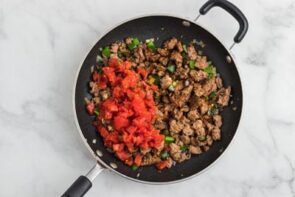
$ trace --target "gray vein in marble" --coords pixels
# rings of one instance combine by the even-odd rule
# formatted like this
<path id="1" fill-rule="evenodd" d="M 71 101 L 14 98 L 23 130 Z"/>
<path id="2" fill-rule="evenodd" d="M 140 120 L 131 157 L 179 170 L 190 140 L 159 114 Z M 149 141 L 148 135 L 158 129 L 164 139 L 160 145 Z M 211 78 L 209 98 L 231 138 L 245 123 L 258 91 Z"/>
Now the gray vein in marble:
<path id="1" fill-rule="evenodd" d="M 267 128 L 272 140 L 273 146 L 275 149 L 276 150 L 277 150 L 277 146 L 278 147 L 274 136 L 270 125 L 269 124 L 268 120 L 267 123 Z"/>
<path id="2" fill-rule="evenodd" d="M 276 124 L 286 126 L 290 127 L 288 126 L 294 126 L 295 123 L 290 121 L 286 121 L 282 119 L 280 119 L 268 118 L 268 123 L 271 124 Z"/>
<path id="3" fill-rule="evenodd" d="M 50 44 L 53 49 L 55 48 L 56 36 L 57 36 L 53 27 L 45 20 L 43 20 L 44 24 L 45 25 L 48 32 L 49 40 Z"/>
<path id="4" fill-rule="evenodd" d="M 284 157 L 287 161 L 291 169 L 291 171 L 292 175 L 290 180 L 287 180 L 288 184 L 288 185 L 293 196 L 295 196 L 295 192 L 294 189 L 295 191 L 293 184 L 294 186 L 295 176 L 295 169 L 287 155 L 284 155 Z"/>

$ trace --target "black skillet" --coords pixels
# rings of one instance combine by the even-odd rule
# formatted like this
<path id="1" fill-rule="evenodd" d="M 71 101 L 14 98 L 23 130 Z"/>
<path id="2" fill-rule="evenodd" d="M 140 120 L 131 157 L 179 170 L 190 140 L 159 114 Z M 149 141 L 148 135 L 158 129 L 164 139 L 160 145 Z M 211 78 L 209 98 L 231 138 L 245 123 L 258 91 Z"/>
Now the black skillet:
<path id="1" fill-rule="evenodd" d="M 75 103 L 74 103 L 77 120 L 82 138 L 89 149 L 98 162 L 86 176 L 80 176 L 62 196 L 73 197 L 83 196 L 89 189 L 92 185 L 91 181 L 97 176 L 102 169 L 109 169 L 124 177 L 138 182 L 156 184 L 175 183 L 189 178 L 198 174 L 216 161 L 228 146 L 232 140 L 236 132 L 240 119 L 242 107 L 242 90 L 241 83 L 238 71 L 231 55 L 225 47 L 215 36 L 199 25 L 191 21 L 173 16 L 167 16 L 153 15 L 134 19 L 126 22 L 116 27 L 110 31 L 99 40 L 88 54 L 81 67 L 78 73 L 74 97 Z M 182 38 L 183 41 L 187 43 L 194 39 L 201 40 L 205 43 L 205 47 L 200 49 L 214 64 L 223 79 L 225 86 L 232 86 L 232 100 L 234 104 L 222 111 L 223 123 L 221 141 L 215 142 L 208 151 L 198 156 L 194 156 L 189 160 L 159 172 L 154 166 L 140 168 L 136 171 L 132 171 L 130 167 L 124 164 L 120 161 L 104 147 L 103 142 L 97 131 L 92 125 L 93 118 L 86 113 L 85 107 L 84 98 L 90 96 L 88 92 L 88 84 L 90 80 L 91 72 L 90 67 L 96 63 L 96 57 L 99 52 L 99 48 L 110 44 L 115 41 L 124 39 L 129 36 L 137 37 L 141 40 L 152 38 L 160 38 L 155 42 L 158 46 L 165 40 L 171 37 Z M 225 0 L 209 0 L 200 8 L 200 14 L 204 16 L 212 7 L 221 7 L 232 15 L 239 22 L 239 30 L 234 39 L 234 43 L 239 43 L 244 37 L 248 29 L 248 23 L 246 18 L 242 12 L 233 4 Z"/>

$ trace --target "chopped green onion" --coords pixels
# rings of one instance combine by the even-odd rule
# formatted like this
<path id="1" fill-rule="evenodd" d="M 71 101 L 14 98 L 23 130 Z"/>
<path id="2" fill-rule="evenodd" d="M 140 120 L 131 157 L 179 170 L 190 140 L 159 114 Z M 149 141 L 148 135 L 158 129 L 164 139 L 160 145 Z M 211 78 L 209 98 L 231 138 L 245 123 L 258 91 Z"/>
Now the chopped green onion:
<path id="1" fill-rule="evenodd" d="M 184 145 L 180 147 L 180 150 L 183 152 L 187 150 L 188 150 L 188 146 L 186 145 Z"/>
<path id="2" fill-rule="evenodd" d="M 98 108 L 97 107 L 94 111 L 94 115 L 95 113 L 98 117 L 99 113 L 100 113 Z"/>
<path id="3" fill-rule="evenodd" d="M 184 43 L 183 46 L 182 46 L 185 53 L 187 53 L 187 47 Z"/>
<path id="4" fill-rule="evenodd" d="M 162 159 L 168 159 L 166 158 L 170 157 L 170 155 L 167 151 L 163 151 L 160 155 Z"/>
<path id="5" fill-rule="evenodd" d="M 103 58 L 99 55 L 97 55 L 96 60 L 97 63 L 103 62 Z"/>
<path id="6" fill-rule="evenodd" d="M 190 59 L 189 64 L 190 69 L 195 69 L 196 63 L 195 65 L 195 61 L 191 60 Z"/>
<path id="7" fill-rule="evenodd" d="M 202 142 L 204 142 L 206 140 L 206 136 L 198 136 L 198 140 Z"/>
<path id="8" fill-rule="evenodd" d="M 147 47 L 153 50 L 157 49 L 156 48 L 153 42 L 151 42 L 147 44 Z"/>
<path id="9" fill-rule="evenodd" d="M 102 66 L 98 66 L 97 69 L 97 70 L 99 74 L 103 74 L 103 71 Z"/>
<path id="10" fill-rule="evenodd" d="M 136 47 L 136 45 L 132 43 L 130 44 L 128 44 L 128 48 L 131 50 L 135 49 Z"/>
<path id="11" fill-rule="evenodd" d="M 168 88 L 169 91 L 173 92 L 175 89 L 172 83 Z"/>
<path id="12" fill-rule="evenodd" d="M 211 107 L 208 111 L 208 115 L 211 116 L 218 114 L 219 111 L 217 107 L 215 105 Z"/>
<path id="13" fill-rule="evenodd" d="M 165 138 L 165 142 L 168 143 L 174 142 L 175 139 L 174 138 L 170 136 L 166 136 Z"/>
<path id="14" fill-rule="evenodd" d="M 117 54 L 120 59 L 122 57 L 122 53 L 119 51 L 118 50 Z"/>
<path id="15" fill-rule="evenodd" d="M 129 45 L 128 43 L 128 48 L 131 50 L 135 49 L 139 44 L 140 43 L 138 38 L 133 38 L 131 43 Z"/>
<path id="16" fill-rule="evenodd" d="M 160 81 L 160 77 L 156 74 L 153 74 L 152 77 L 156 79 L 155 80 L 154 84 L 159 85 L 160 85 L 161 79 Z"/>
<path id="17" fill-rule="evenodd" d="M 168 90 L 172 92 L 174 91 L 177 84 L 177 81 L 173 81 L 171 85 L 169 85 Z"/>
<path id="18" fill-rule="evenodd" d="M 208 73 L 207 74 L 209 79 L 212 79 L 216 74 L 216 70 L 211 63 L 212 62 L 208 62 L 208 65 L 205 69 L 204 67 L 204 72 Z"/>
<path id="19" fill-rule="evenodd" d="M 132 165 L 131 168 L 134 172 L 135 171 L 138 169 L 138 166 L 134 165 Z"/>
<path id="20" fill-rule="evenodd" d="M 170 134 L 169 130 L 166 129 L 162 131 L 162 134 L 166 136 L 168 136 Z"/>
<path id="21" fill-rule="evenodd" d="M 170 73 L 174 73 L 175 71 L 175 65 L 169 65 L 167 68 L 167 69 Z"/>
<path id="22" fill-rule="evenodd" d="M 102 54 L 103 56 L 109 58 L 110 56 L 110 51 L 109 47 L 105 47 L 104 49 L 103 47 Z"/>
<path id="23" fill-rule="evenodd" d="M 216 92 L 215 91 L 211 92 L 208 96 L 208 100 L 211 100 L 216 97 Z"/>
<path id="24" fill-rule="evenodd" d="M 160 99 L 159 95 L 155 94 L 154 97 L 154 99 L 157 103 Z"/>
<path id="25" fill-rule="evenodd" d="M 136 45 L 138 45 L 140 42 L 138 38 L 133 38 L 133 43 Z"/>
<path id="26" fill-rule="evenodd" d="M 147 47 L 153 50 L 156 49 L 154 42 L 154 39 L 148 39 L 146 40 L 147 46 Z"/>

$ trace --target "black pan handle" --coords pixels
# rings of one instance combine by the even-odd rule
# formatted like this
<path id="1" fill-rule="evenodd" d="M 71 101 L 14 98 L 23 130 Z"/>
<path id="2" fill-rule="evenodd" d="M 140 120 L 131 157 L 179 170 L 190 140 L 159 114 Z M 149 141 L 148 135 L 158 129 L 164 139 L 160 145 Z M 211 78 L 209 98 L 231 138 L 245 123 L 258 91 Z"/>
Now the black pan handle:
<path id="1" fill-rule="evenodd" d="M 239 30 L 237 34 L 236 34 L 234 38 L 234 42 L 237 43 L 241 42 L 242 40 L 245 36 L 248 30 L 248 23 L 247 19 L 240 9 L 230 2 L 226 0 L 210 0 L 206 2 L 199 10 L 200 14 L 205 15 L 210 9 L 214 7 L 218 7 L 222 8 L 228 12 L 230 14 L 238 21 L 239 25 Z"/>
<path id="2" fill-rule="evenodd" d="M 90 180 L 86 177 L 84 176 L 80 176 L 67 190 L 62 196 L 63 197 L 80 197 L 84 196 L 87 192 L 92 186 L 92 184 Z"/>
<path id="3" fill-rule="evenodd" d="M 92 186 L 92 182 L 96 177 L 104 168 L 97 163 L 96 163 L 92 169 L 85 175 L 87 176 L 81 176 L 77 179 L 75 181 L 66 191 L 61 197 L 83 197 Z"/>

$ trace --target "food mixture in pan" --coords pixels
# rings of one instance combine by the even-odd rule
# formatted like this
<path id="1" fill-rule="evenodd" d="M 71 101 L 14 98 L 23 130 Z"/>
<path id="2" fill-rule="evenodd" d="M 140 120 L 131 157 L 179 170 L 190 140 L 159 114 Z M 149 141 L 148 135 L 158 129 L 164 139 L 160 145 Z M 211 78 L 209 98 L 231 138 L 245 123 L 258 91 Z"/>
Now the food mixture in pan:
<path id="1" fill-rule="evenodd" d="M 86 99 L 86 108 L 89 114 L 95 116 L 94 125 L 104 141 L 105 146 L 121 160 L 135 170 L 140 166 L 154 165 L 159 169 L 169 168 L 175 164 L 190 159 L 192 155 L 197 155 L 207 151 L 214 142 L 221 139 L 221 132 L 222 118 L 219 114 L 222 109 L 228 105 L 232 87 L 224 87 L 221 79 L 212 63 L 196 49 L 196 42 L 184 43 L 174 37 L 165 41 L 161 47 L 156 47 L 152 38 L 141 42 L 136 38 L 129 37 L 122 41 L 118 41 L 100 50 L 102 54 L 97 56 L 97 65 L 92 67 L 92 79 L 89 84 L 90 88 L 91 99 Z"/>

